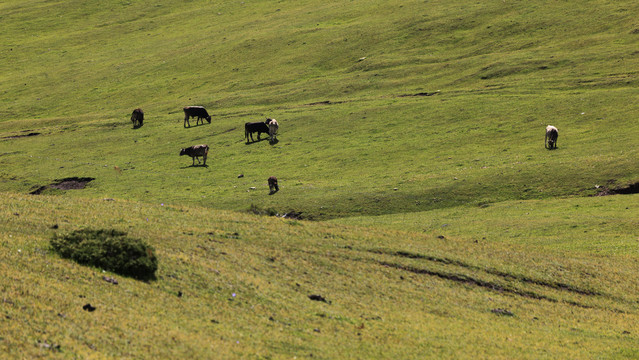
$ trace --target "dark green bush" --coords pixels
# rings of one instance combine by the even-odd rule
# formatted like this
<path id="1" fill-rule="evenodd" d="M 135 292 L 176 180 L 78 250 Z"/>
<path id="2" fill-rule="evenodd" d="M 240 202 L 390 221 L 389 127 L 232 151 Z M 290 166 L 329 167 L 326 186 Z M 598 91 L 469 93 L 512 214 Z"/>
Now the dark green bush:
<path id="1" fill-rule="evenodd" d="M 93 266 L 119 274 L 141 280 L 149 280 L 154 279 L 158 263 L 151 246 L 145 244 L 142 240 L 128 237 L 126 233 L 116 230 L 104 230 L 82 229 L 63 235 L 56 234 L 51 240 L 51 248 L 61 256 L 75 261 L 80 264 Z"/>

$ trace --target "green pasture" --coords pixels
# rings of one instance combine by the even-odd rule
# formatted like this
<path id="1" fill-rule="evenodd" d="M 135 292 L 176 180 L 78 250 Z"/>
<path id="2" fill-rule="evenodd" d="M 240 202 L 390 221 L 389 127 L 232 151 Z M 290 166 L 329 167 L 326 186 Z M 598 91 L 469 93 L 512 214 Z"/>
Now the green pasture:
<path id="1" fill-rule="evenodd" d="M 498 2 L 452 5 L 447 2 L 322 3 L 191 3 L 187 6 L 134 2 L 103 4 L 9 2 L 4 5 L 2 52 L 0 143 L 0 189 L 23 193 L 65 177 L 92 177 L 96 179 L 80 197 L 114 197 L 242 210 L 253 204 L 280 212 L 297 211 L 312 219 L 411 212 L 496 201 L 594 194 L 596 183 L 624 186 L 637 180 L 636 153 L 639 125 L 632 120 L 637 112 L 637 38 L 631 3 L 589 2 L 576 20 L 572 4 L 538 6 Z M 270 146 L 265 142 L 244 146 L 243 123 L 276 117 L 281 125 L 280 143 Z M 207 168 L 185 168 L 191 160 L 178 158 L 180 148 L 205 142 L 212 148 Z M 183 129 L 183 105 L 205 105 L 213 116 L 212 124 Z M 551 153 L 543 148 L 543 130 L 550 123 L 560 128 L 559 149 Z M 278 176 L 283 190 L 277 196 L 265 197 L 266 177 Z M 135 107 L 143 107 L 147 123 L 134 131 L 128 118 Z M 36 132 L 39 136 L 14 138 Z"/>
<path id="2" fill-rule="evenodd" d="M 106 2 L 11 0 L 0 3 L 0 325 L 0 351 L 10 358 L 476 358 L 638 358 L 637 195 L 593 196 L 629 188 L 639 182 L 639 104 L 639 4 L 631 1 L 368 1 L 128 1 Z M 48 249 L 51 236 L 89 227 L 120 230 L 151 244 L 158 251 L 158 279 L 147 283 L 118 276 L 119 286 L 102 280 L 115 275 L 58 258 Z M 244 122 L 278 119 L 280 141 L 245 143 Z M 182 107 L 204 105 L 212 116 L 212 123 L 184 128 Z M 209 144 L 208 166 L 191 166 L 192 159 L 179 156 L 181 147 Z M 93 178 L 84 189 L 64 190 L 50 187 L 61 178 Z M 559 129 L 558 150 L 544 149 L 544 128 L 550 123 Z M 139 107 L 145 111 L 144 127 L 133 129 L 130 111 Z M 269 196 L 267 177 L 278 177 L 281 191 Z M 94 313 L 81 310 L 87 302 L 97 307 Z M 312 301 L 308 295 L 319 295 L 327 301 Z"/>
<path id="3" fill-rule="evenodd" d="M 7 357 L 94 358 L 354 358 L 632 358 L 637 356 L 637 319 L 636 230 L 626 233 L 632 246 L 627 252 L 589 253 L 569 248 L 540 246 L 538 242 L 557 243 L 601 228 L 590 223 L 558 233 L 541 228 L 531 232 L 529 244 L 483 239 L 475 243 L 472 231 L 440 238 L 439 232 L 386 230 L 258 216 L 191 206 L 185 207 L 116 200 L 84 199 L 45 195 L 36 196 L 2 193 L 0 223 L 5 230 L 0 236 L 0 267 L 3 315 L 0 349 Z M 146 283 L 76 264 L 53 255 L 48 249 L 51 235 L 85 227 L 118 229 L 151 243 L 160 262 L 156 280 Z M 560 228 L 566 223 L 562 207 L 554 210 L 539 202 L 525 201 L 530 221 Z M 627 197 L 612 197 L 610 206 L 628 205 Z M 517 227 L 519 221 L 503 219 L 500 224 Z M 82 309 L 87 303 L 96 308 L 92 313 Z M 104 280 L 112 276 L 118 280 L 118 286 Z M 600 246 L 610 251 L 615 245 Z"/>

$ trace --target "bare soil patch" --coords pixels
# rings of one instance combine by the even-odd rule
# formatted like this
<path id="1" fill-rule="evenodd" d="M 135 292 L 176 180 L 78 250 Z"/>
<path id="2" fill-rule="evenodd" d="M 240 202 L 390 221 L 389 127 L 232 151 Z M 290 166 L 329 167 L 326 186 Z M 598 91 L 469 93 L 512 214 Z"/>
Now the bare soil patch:
<path id="1" fill-rule="evenodd" d="M 86 184 L 96 179 L 95 178 L 89 177 L 71 177 L 67 178 L 61 179 L 56 179 L 55 182 L 48 185 L 43 186 L 39 186 L 29 193 L 34 195 L 41 194 L 45 190 L 49 188 L 61 189 L 61 190 L 84 189 L 86 186 Z"/>
<path id="2" fill-rule="evenodd" d="M 599 192 L 594 196 L 603 196 L 623 194 L 635 194 L 639 193 L 639 182 L 637 182 L 624 187 L 611 188 L 605 187 L 601 187 Z"/>

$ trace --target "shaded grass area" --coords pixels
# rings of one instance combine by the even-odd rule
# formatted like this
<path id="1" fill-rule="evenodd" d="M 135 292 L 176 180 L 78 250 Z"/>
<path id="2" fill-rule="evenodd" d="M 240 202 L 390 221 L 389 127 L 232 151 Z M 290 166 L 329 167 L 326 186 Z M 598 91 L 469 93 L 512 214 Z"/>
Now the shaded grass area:
<path id="1" fill-rule="evenodd" d="M 636 341 L 637 308 L 633 296 L 639 286 L 632 275 L 637 260 L 624 254 L 590 258 L 575 252 L 493 241 L 472 242 L 472 234 L 438 236 L 415 232 L 369 229 L 327 223 L 290 220 L 197 208 L 129 202 L 65 198 L 45 195 L 36 196 L 2 193 L 2 222 L 0 274 L 9 281 L 2 283 L 3 336 L 0 346 L 8 356 L 76 356 L 183 357 L 238 356 L 346 358 L 354 356 L 423 358 L 425 349 L 439 349 L 426 357 L 437 358 L 468 354 L 490 357 L 542 358 L 547 357 L 611 357 L 632 354 Z M 100 227 L 111 226 L 148 241 L 155 249 L 159 260 L 158 279 L 148 284 L 66 261 L 47 253 L 48 235 L 90 225 Z M 88 302 L 96 309 L 90 312 L 81 309 Z M 118 286 L 104 279 L 117 278 Z M 525 202 L 532 208 L 537 202 Z"/>

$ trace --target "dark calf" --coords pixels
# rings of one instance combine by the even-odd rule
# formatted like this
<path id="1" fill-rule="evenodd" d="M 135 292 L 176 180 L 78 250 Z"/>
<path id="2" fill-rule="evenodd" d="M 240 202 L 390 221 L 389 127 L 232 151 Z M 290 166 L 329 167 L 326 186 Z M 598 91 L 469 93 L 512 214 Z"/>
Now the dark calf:
<path id="1" fill-rule="evenodd" d="M 144 113 L 141 108 L 136 108 L 138 109 L 133 110 L 131 118 L 134 128 L 138 128 L 142 126 L 143 126 L 144 117 Z"/>

